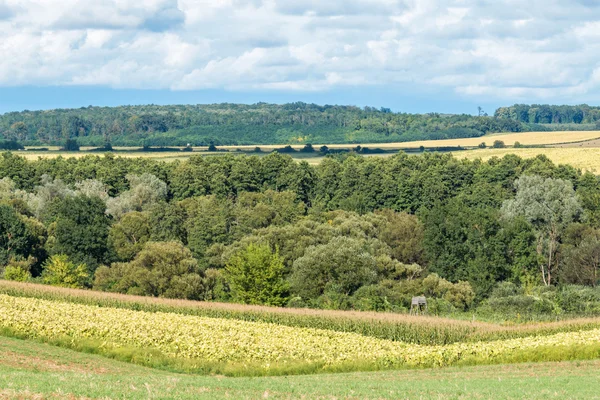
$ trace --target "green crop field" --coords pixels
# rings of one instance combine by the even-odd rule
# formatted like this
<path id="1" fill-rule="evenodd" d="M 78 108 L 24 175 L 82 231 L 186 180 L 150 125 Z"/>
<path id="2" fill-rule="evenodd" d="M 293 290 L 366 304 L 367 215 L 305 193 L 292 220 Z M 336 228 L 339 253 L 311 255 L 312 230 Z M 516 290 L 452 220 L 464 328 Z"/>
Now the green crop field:
<path id="1" fill-rule="evenodd" d="M 248 378 L 233 378 L 179 374 L 147 368 L 34 342 L 0 337 L 0 399 L 81 399 L 85 398 L 120 399 L 300 399 L 426 399 L 495 398 L 499 399 L 598 398 L 597 385 L 600 378 L 600 361 L 565 362 L 487 366 L 457 368 L 391 371 L 276 377 Z"/>
<path id="2" fill-rule="evenodd" d="M 596 395 L 594 385 L 600 376 L 600 320 L 595 318 L 543 323 L 505 325 L 398 314 L 291 309 L 147 298 L 0 281 L 0 398 L 128 398 L 195 398 L 483 398 L 590 398 Z"/>

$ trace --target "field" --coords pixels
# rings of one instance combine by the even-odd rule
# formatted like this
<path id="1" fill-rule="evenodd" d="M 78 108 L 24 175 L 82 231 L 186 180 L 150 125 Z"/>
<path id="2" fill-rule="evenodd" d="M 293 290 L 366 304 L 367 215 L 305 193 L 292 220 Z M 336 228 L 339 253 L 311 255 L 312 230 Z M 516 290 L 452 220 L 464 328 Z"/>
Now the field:
<path id="1" fill-rule="evenodd" d="M 568 159 L 573 153 L 579 155 L 580 147 L 593 151 L 597 147 L 600 136 L 600 131 L 579 131 L 567 132 L 558 131 L 554 132 L 532 132 L 488 135 L 483 137 L 445 140 L 435 140 L 395 143 L 370 143 L 360 145 L 372 149 L 379 148 L 390 153 L 366 155 L 376 157 L 384 157 L 392 155 L 394 151 L 405 149 L 417 149 L 422 146 L 429 149 L 449 147 L 456 147 L 474 148 L 484 141 L 487 146 L 491 146 L 495 140 L 502 140 L 507 146 L 511 146 L 517 141 L 523 145 L 535 145 L 574 146 L 570 153 L 553 150 L 543 149 L 544 153 L 556 154 L 557 159 Z M 156 160 L 167 161 L 184 160 L 193 155 L 215 156 L 224 154 L 224 152 L 207 152 L 207 147 L 195 147 L 193 152 L 170 151 L 160 152 L 144 152 L 131 148 L 115 148 L 117 156 L 128 158 L 142 157 Z M 82 147 L 80 152 L 69 152 L 59 151 L 58 147 L 49 147 L 49 151 L 38 151 L 34 148 L 26 151 L 16 152 L 20 155 L 30 160 L 35 160 L 39 158 L 74 157 L 81 157 L 91 154 L 104 154 L 100 152 L 89 152 L 90 148 Z M 256 146 L 220 146 L 219 149 L 235 153 L 255 154 L 261 156 L 268 154 L 272 150 L 283 147 L 282 145 L 260 145 L 261 153 L 252 153 Z M 312 164 L 318 164 L 324 158 L 317 153 L 290 153 L 295 160 L 304 160 Z M 488 149 L 489 156 L 485 152 L 465 153 L 465 157 L 475 158 L 479 155 L 486 157 L 513 152 L 512 149 Z M 327 146 L 332 149 L 350 149 L 355 147 L 359 144 L 333 144 Z M 527 154 L 535 153 L 535 149 L 515 149 Z M 293 149 L 300 150 L 304 145 L 293 145 Z M 318 149 L 321 144 L 313 146 Z M 563 154 L 568 154 L 563 157 L 559 156 Z M 595 166 L 591 160 L 591 165 Z"/>
<path id="2" fill-rule="evenodd" d="M 444 147 L 477 147 L 480 143 L 485 142 L 487 146 L 491 146 L 495 140 L 502 140 L 507 146 L 511 146 L 517 141 L 524 145 L 548 145 L 566 143 L 581 142 L 600 138 L 600 131 L 553 131 L 551 132 L 536 132 L 508 133 L 488 135 L 481 137 L 440 140 L 431 140 L 407 142 L 389 143 L 369 143 L 359 144 L 363 147 L 376 148 L 391 150 L 425 147 L 427 148 Z M 341 144 L 332 144 L 327 146 L 333 149 L 339 149 L 355 147 L 357 145 Z M 252 149 L 256 146 L 223 146 L 223 149 L 243 149 L 247 150 Z M 267 146 L 261 144 L 260 149 L 268 149 L 281 148 L 281 145 Z M 302 145 L 291 146 L 298 149 L 303 147 Z M 316 147 L 322 145 L 312 144 Z"/>
<path id="3" fill-rule="evenodd" d="M 290 309 L 150 298 L 0 281 L 0 398 L 16 399 L 87 398 L 168 399 L 271 398 L 275 399 L 316 398 L 384 399 L 389 398 L 506 398 L 598 398 L 595 386 L 600 378 L 600 318 L 580 319 L 544 323 L 502 324 L 400 314 Z"/>
<path id="4" fill-rule="evenodd" d="M 87 351 L 124 361 L 181 372 L 235 376 L 258 376 L 437 367 L 540 361 L 556 361 L 600 358 L 600 319 L 587 319 L 520 325 L 504 325 L 392 314 L 329 312 L 162 300 L 65 289 L 45 288 L 39 285 L 0 282 L 0 335 L 35 340 L 82 351 Z"/>
<path id="5" fill-rule="evenodd" d="M 568 164 L 576 168 L 596 173 L 600 172 L 600 147 L 595 148 L 581 146 L 583 147 L 560 147 L 532 148 L 516 148 L 494 149 L 483 149 L 454 152 L 454 156 L 458 158 L 464 158 L 472 160 L 480 158 L 485 161 L 493 157 L 502 157 L 508 154 L 514 154 L 523 158 L 531 158 L 541 154 L 545 155 L 556 164 Z"/>
<path id="6" fill-rule="evenodd" d="M 178 374 L 133 365 L 35 342 L 0 337 L 0 399 L 47 399 L 64 398 L 69 399 L 92 398 L 115 399 L 254 399 L 258 398 L 279 399 L 343 399 L 421 399 L 496 398 L 501 399 L 598 398 L 597 383 L 600 378 L 600 361 L 589 361 L 488 366 L 400 371 L 389 371 L 317 375 L 251 378 L 234 378 Z"/>

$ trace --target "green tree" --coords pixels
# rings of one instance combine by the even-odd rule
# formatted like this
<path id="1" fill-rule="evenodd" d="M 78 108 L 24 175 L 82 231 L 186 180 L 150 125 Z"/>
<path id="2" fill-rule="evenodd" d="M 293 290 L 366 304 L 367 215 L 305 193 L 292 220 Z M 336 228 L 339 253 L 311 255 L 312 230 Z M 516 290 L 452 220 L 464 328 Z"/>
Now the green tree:
<path id="1" fill-rule="evenodd" d="M 231 258 L 225 269 L 225 276 L 230 287 L 233 300 L 246 304 L 261 304 L 275 306 L 283 306 L 288 300 L 288 283 L 283 279 L 284 263 L 277 250 L 273 252 L 268 244 L 250 244 L 243 250 Z"/>
<path id="2" fill-rule="evenodd" d="M 75 264 L 74 262 L 70 261 L 68 256 L 63 254 L 58 254 L 51 257 L 44 263 L 42 277 L 43 282 L 55 286 L 59 286 L 71 288 L 84 288 L 88 282 L 90 277 L 86 264 Z"/>
<path id="3" fill-rule="evenodd" d="M 32 252 L 37 243 L 35 236 L 31 233 L 22 217 L 11 207 L 0 203 L 0 266 L 6 265 L 11 258 L 16 257 L 20 257 L 27 258 Z"/>
<path id="4" fill-rule="evenodd" d="M 583 212 L 571 182 L 560 179 L 544 178 L 537 176 L 523 176 L 515 181 L 516 195 L 514 199 L 505 201 L 502 207 L 502 212 L 505 218 L 510 219 L 521 216 L 530 222 L 536 229 L 538 237 L 537 250 L 543 260 L 539 266 L 543 281 L 545 285 L 551 285 L 559 264 L 556 255 L 559 250 L 561 235 L 567 226 L 580 218 Z"/>
<path id="5" fill-rule="evenodd" d="M 342 236 L 334 238 L 327 244 L 309 247 L 305 252 L 303 256 L 294 261 L 290 278 L 291 292 L 305 300 L 315 299 L 330 290 L 350 297 L 360 286 L 372 284 L 377 280 L 377 260 L 371 253 L 366 241 Z"/>
<path id="6" fill-rule="evenodd" d="M 47 244 L 47 248 L 50 254 L 66 254 L 74 263 L 87 265 L 92 273 L 100 263 L 109 261 L 111 257 L 108 251 L 108 244 L 107 240 L 109 231 L 110 221 L 105 212 L 105 204 L 98 197 L 89 197 L 82 195 L 62 199 L 58 198 L 53 201 L 48 208 L 46 221 L 49 225 L 49 236 Z"/>
<path id="7" fill-rule="evenodd" d="M 110 267 L 102 266 L 95 273 L 94 288 L 99 290 L 140 295 L 173 298 L 181 298 L 199 300 L 204 299 L 205 283 L 197 262 L 192 256 L 191 252 L 180 243 L 176 242 L 148 242 L 132 261 L 128 263 L 113 263 Z"/>
<path id="8" fill-rule="evenodd" d="M 145 243 L 150 240 L 152 231 L 150 216 L 146 213 L 134 211 L 124 215 L 118 222 L 111 227 L 108 237 L 108 241 L 113 247 L 118 257 L 124 261 L 129 261 L 134 258 L 137 253 L 144 247 Z"/>

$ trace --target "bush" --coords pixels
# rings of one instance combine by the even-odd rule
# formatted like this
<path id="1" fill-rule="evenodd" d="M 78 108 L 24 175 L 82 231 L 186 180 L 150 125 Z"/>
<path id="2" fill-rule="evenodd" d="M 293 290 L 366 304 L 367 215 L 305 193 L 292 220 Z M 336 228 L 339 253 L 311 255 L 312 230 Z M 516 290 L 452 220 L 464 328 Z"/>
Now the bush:
<path id="1" fill-rule="evenodd" d="M 226 278 L 231 290 L 233 300 L 248 304 L 260 304 L 276 306 L 282 306 L 286 304 L 288 297 L 288 284 L 283 279 L 284 263 L 277 250 L 273 252 L 268 244 L 251 244 L 231 258 L 226 268 Z"/>
<path id="2" fill-rule="evenodd" d="M 391 311 L 395 309 L 388 299 L 393 296 L 388 289 L 379 285 L 368 285 L 360 288 L 353 294 L 352 300 L 353 308 L 362 311 Z"/>
<path id="3" fill-rule="evenodd" d="M 44 263 L 42 277 L 43 282 L 51 285 L 72 288 L 84 288 L 87 284 L 90 277 L 88 273 L 87 266 L 84 264 L 77 265 L 69 260 L 68 256 L 61 254 L 53 256 Z"/>
<path id="4" fill-rule="evenodd" d="M 191 251 L 178 242 L 148 242 L 131 263 L 113 263 L 110 268 L 105 266 L 101 267 L 95 273 L 94 288 L 98 290 L 139 295 L 198 300 L 204 299 L 205 287 L 205 281 L 201 275 L 197 261 L 192 256 Z"/>
<path id="5" fill-rule="evenodd" d="M 495 148 L 505 148 L 506 146 L 504 142 L 500 140 L 495 140 L 493 143 L 492 147 Z"/>
<path id="6" fill-rule="evenodd" d="M 18 260 L 12 259 L 9 263 L 5 268 L 3 274 L 2 272 L 2 277 L 7 280 L 17 281 L 22 282 L 26 282 L 31 280 L 32 276 L 31 272 L 32 266 L 36 263 L 36 259 L 30 257 L 26 260 Z"/>
<path id="7" fill-rule="evenodd" d="M 75 139 L 68 139 L 65 143 L 65 145 L 60 149 L 63 151 L 79 151 L 80 149 L 80 147 L 78 143 Z"/>

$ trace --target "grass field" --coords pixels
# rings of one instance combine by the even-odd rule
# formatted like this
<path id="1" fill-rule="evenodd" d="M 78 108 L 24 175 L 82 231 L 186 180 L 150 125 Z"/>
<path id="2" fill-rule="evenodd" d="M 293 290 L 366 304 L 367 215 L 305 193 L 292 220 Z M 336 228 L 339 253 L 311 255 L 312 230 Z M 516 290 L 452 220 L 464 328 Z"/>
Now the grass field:
<path id="1" fill-rule="evenodd" d="M 472 160 L 480 158 L 485 161 L 493 157 L 502 157 L 508 154 L 514 154 L 523 158 L 531 158 L 541 154 L 545 155 L 556 164 L 568 164 L 576 168 L 596 173 L 600 173 L 600 147 L 596 148 L 580 147 L 570 147 L 560 148 L 516 148 L 494 149 L 483 149 L 453 152 L 454 156 L 458 158 L 464 158 Z"/>
<path id="2" fill-rule="evenodd" d="M 599 398 L 600 361 L 590 361 L 505 365 L 474 367 L 320 375 L 250 378 L 235 378 L 178 374 L 146 368 L 34 342 L 0 337 L 0 398 L 5 399 L 246 399 L 490 399 L 550 399 Z"/>

